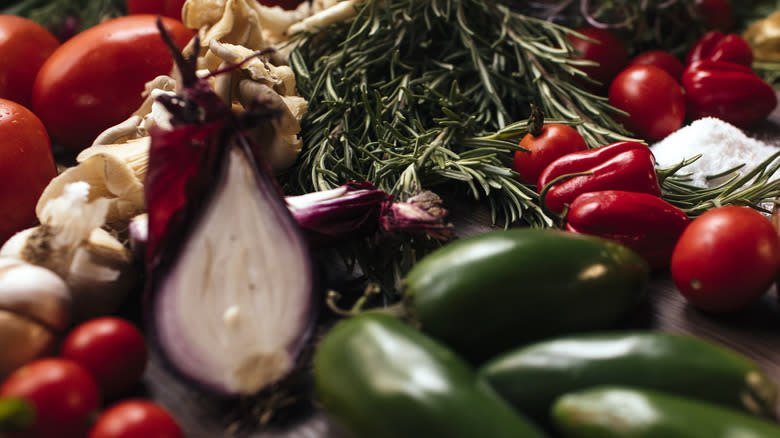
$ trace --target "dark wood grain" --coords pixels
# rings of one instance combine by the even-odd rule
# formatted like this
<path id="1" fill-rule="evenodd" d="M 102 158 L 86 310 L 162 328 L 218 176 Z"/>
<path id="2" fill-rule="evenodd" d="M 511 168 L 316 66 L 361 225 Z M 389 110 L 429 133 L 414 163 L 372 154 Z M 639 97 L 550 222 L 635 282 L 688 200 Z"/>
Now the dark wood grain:
<path id="1" fill-rule="evenodd" d="M 725 316 L 719 316 L 703 313 L 688 305 L 676 289 L 667 271 L 654 274 L 648 290 L 648 299 L 644 306 L 625 324 L 630 327 L 656 329 L 670 332 L 691 334 L 720 343 L 743 353 L 759 362 L 776 382 L 780 383 L 780 303 L 775 286 L 756 304 L 742 312 Z M 257 438 L 289 437 L 298 438 L 340 438 L 346 436 L 320 412 L 307 406 L 302 407 L 300 414 L 282 426 L 271 427 L 253 426 L 252 421 L 260 422 L 260 415 L 243 414 L 241 422 L 235 422 L 231 410 L 245 405 L 232 401 L 225 401 L 202 393 L 176 378 L 163 367 L 155 355 L 145 376 L 142 395 L 150 397 L 170 409 L 183 425 L 189 438 L 229 437 L 234 436 Z M 473 202 L 457 202 L 450 206 L 450 216 L 460 237 L 491 229 L 489 214 L 483 205 Z M 780 108 L 768 120 L 751 131 L 752 136 L 774 142 L 780 147 Z"/>

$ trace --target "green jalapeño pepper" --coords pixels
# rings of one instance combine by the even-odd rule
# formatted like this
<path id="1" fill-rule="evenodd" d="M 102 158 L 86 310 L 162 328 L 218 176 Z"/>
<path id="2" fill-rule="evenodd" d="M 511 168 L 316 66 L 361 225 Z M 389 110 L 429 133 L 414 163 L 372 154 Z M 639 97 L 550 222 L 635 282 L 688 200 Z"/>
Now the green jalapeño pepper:
<path id="1" fill-rule="evenodd" d="M 477 437 L 506 438 L 541 438 L 545 436 L 538 428 L 519 414 L 493 391 L 489 385 L 478 377 L 473 369 L 449 349 L 396 318 L 375 312 L 368 312 L 341 321 L 328 332 L 317 347 L 314 359 L 314 377 L 318 396 L 327 413 L 356 437 L 373 438 L 472 438 Z"/>
<path id="2" fill-rule="evenodd" d="M 634 252 L 624 246 L 602 238 L 550 229 L 519 228 L 507 230 L 496 230 L 452 242 L 432 252 L 415 264 L 405 277 L 405 304 L 423 332 L 443 342 L 472 363 L 479 363 L 517 346 L 559 334 L 600 329 L 612 326 L 630 314 L 641 302 L 649 275 L 647 263 Z"/>
<path id="3" fill-rule="evenodd" d="M 478 370 L 479 374 L 488 381 L 499 394 L 519 411 L 542 422 L 549 420 L 549 410 L 555 399 L 566 393 L 601 385 L 624 385 L 667 392 L 714 403 L 770 418 L 775 415 L 777 396 L 776 384 L 757 362 L 727 347 L 694 336 L 654 331 L 617 330 L 594 333 L 582 333 L 549 339 L 515 349 L 491 359 Z"/>
<path id="4" fill-rule="evenodd" d="M 581 193 L 567 209 L 565 230 L 574 232 L 599 236 L 623 244 L 644 258 L 653 269 L 660 269 L 668 267 L 674 247 L 680 235 L 691 221 L 684 211 L 670 204 L 661 198 L 650 194 L 615 190 Z"/>
<path id="5" fill-rule="evenodd" d="M 537 182 L 537 190 L 542 194 L 547 208 L 555 213 L 561 213 L 578 195 L 588 192 L 606 190 L 620 190 L 646 193 L 661 197 L 661 190 L 655 168 L 655 160 L 651 151 L 647 146 L 637 142 L 623 141 L 596 148 L 567 154 L 554 161 L 545 168 Z"/>
<path id="6" fill-rule="evenodd" d="M 565 438 L 780 438 L 780 426 L 775 422 L 753 416 L 734 409 L 658 391 L 616 386 L 602 386 L 569 393 L 559 398 L 553 406 L 551 415 L 560 435 Z"/>
<path id="7" fill-rule="evenodd" d="M 749 43 L 737 34 L 726 34 L 716 30 L 704 34 L 694 45 L 689 51 L 686 57 L 686 64 L 690 64 L 694 62 L 706 59 L 718 61 L 730 62 L 750 67 L 753 61 L 753 53 Z"/>
<path id="8" fill-rule="evenodd" d="M 749 67 L 724 61 L 702 60 L 691 64 L 684 70 L 681 80 L 686 96 L 687 117 L 691 120 L 707 117 L 715 117 L 741 128 L 747 128 L 764 119 L 773 111 L 777 104 L 777 97 L 773 88 Z"/>

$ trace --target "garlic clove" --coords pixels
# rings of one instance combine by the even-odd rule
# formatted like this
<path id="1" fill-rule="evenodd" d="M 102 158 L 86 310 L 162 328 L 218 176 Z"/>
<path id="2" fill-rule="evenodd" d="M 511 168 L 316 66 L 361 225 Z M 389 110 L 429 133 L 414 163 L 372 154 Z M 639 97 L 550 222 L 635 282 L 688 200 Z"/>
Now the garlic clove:
<path id="1" fill-rule="evenodd" d="M 52 332 L 43 325 L 34 321 L 6 310 L 0 310 L 0 359 L 0 378 L 3 378 L 16 369 L 29 362 L 48 353 L 53 347 L 55 338 Z"/>
<path id="2" fill-rule="evenodd" d="M 71 299 L 68 287 L 60 277 L 50 270 L 9 257 L 0 257 L 0 309 L 14 313 L 48 327 L 55 331 L 62 332 L 67 328 L 71 320 Z"/>
<path id="3" fill-rule="evenodd" d="M 66 281 L 72 292 L 74 320 L 81 321 L 115 312 L 120 306 L 129 292 L 136 284 L 136 279 L 139 274 L 133 261 L 131 252 L 109 233 L 102 229 L 96 228 L 91 232 L 88 240 L 76 249 L 65 277 Z"/>

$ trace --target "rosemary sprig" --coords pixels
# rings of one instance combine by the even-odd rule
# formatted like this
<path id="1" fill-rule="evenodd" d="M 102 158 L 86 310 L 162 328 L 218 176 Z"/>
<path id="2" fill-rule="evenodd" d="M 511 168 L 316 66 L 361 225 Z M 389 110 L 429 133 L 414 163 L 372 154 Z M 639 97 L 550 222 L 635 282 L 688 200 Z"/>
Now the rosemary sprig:
<path id="1" fill-rule="evenodd" d="M 766 159 L 742 175 L 738 173 L 744 165 L 711 176 L 706 179 L 727 178 L 719 185 L 709 188 L 698 187 L 690 184 L 690 174 L 680 173 L 684 168 L 697 160 L 700 156 L 682 162 L 671 168 L 658 170 L 664 199 L 682 209 L 691 217 L 695 217 L 710 209 L 724 205 L 740 205 L 747 206 L 766 213 L 771 213 L 769 206 L 779 203 L 780 191 L 780 179 L 775 178 L 776 173 L 780 170 L 780 151 Z"/>
<path id="2" fill-rule="evenodd" d="M 402 198 L 447 182 L 463 187 L 475 199 L 487 199 L 495 221 L 502 216 L 508 223 L 522 222 L 535 226 L 549 226 L 552 222 L 539 207 L 535 190 L 518 182 L 509 162 L 520 137 L 528 131 L 525 124 L 530 104 L 540 104 L 548 118 L 572 123 L 593 147 L 628 138 L 628 134 L 612 117 L 616 112 L 605 99 L 571 85 L 572 79 L 582 75 L 566 37 L 570 28 L 519 14 L 498 2 L 487 0 L 368 0 L 358 6 L 357 17 L 345 23 L 336 23 L 314 34 L 300 34 L 295 41 L 290 61 L 297 75 L 299 92 L 310 101 L 310 112 L 303 123 L 304 151 L 289 180 L 290 190 L 303 192 L 328 189 L 356 179 L 367 179 L 384 190 Z"/>

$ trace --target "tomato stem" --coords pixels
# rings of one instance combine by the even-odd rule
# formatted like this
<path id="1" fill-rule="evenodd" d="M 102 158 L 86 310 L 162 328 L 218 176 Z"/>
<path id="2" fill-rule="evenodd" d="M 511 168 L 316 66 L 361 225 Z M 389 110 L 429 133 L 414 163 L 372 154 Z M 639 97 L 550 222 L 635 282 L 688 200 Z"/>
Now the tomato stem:
<path id="1" fill-rule="evenodd" d="M 530 104 L 531 110 L 528 121 L 529 132 L 533 137 L 537 137 L 541 135 L 544 124 L 544 115 L 542 107 L 534 104 Z"/>
<path id="2" fill-rule="evenodd" d="M 33 424 L 35 416 L 34 407 L 25 399 L 18 397 L 5 397 L 0 399 L 0 432 L 19 432 L 25 430 Z"/>

